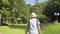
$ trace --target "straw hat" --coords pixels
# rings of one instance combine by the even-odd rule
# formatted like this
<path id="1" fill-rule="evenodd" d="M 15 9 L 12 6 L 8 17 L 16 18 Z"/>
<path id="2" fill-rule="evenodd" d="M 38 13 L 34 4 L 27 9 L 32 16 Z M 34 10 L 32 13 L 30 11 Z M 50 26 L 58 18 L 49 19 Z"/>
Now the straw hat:
<path id="1" fill-rule="evenodd" d="M 36 13 L 32 12 L 31 15 L 31 17 L 37 17 Z"/>

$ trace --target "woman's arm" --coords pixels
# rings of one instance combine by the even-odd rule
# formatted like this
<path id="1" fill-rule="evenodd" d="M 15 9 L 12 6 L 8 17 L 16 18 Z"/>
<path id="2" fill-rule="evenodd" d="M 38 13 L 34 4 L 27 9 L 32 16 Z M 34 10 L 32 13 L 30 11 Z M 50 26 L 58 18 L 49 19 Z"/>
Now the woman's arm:
<path id="1" fill-rule="evenodd" d="M 38 29 L 39 34 L 41 34 L 41 32 L 40 21 L 38 19 L 38 25 L 37 23 Z"/>
<path id="2" fill-rule="evenodd" d="M 41 34 L 41 31 L 40 24 L 38 24 L 38 30 L 39 34 Z"/>

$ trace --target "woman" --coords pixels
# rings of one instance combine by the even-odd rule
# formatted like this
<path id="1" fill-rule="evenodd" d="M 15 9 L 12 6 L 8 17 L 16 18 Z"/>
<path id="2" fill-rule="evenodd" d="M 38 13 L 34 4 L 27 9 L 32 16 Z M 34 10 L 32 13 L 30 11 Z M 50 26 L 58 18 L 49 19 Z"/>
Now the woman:
<path id="1" fill-rule="evenodd" d="M 40 34 L 41 33 L 40 28 L 40 23 L 38 19 L 37 20 L 37 16 L 36 13 L 32 12 L 31 15 L 31 19 L 29 20 L 27 29 L 26 34 L 29 34 L 27 33 L 32 34 Z"/>

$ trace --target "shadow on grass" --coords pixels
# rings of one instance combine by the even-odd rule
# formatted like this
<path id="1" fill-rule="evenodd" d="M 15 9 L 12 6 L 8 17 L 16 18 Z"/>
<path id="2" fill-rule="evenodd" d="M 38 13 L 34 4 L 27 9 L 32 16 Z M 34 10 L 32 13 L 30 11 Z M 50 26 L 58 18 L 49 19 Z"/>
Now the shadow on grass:
<path id="1" fill-rule="evenodd" d="M 12 25 L 14 26 L 10 25 L 8 27 L 15 29 L 21 29 L 25 30 L 26 28 L 26 26 L 22 25 Z"/>

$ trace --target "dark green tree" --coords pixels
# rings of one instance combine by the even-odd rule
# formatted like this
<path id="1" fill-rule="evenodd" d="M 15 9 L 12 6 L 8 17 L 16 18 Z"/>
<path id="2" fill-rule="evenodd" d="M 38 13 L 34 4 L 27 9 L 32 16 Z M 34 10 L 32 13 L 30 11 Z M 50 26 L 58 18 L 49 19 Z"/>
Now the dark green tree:
<path id="1" fill-rule="evenodd" d="M 56 13 L 60 13 L 60 0 L 49 0 L 47 3 L 47 4 L 43 10 L 44 15 L 46 15 L 49 19 L 50 17 L 51 21 L 53 21 L 57 18 L 56 17 L 54 14 L 56 11 Z"/>

